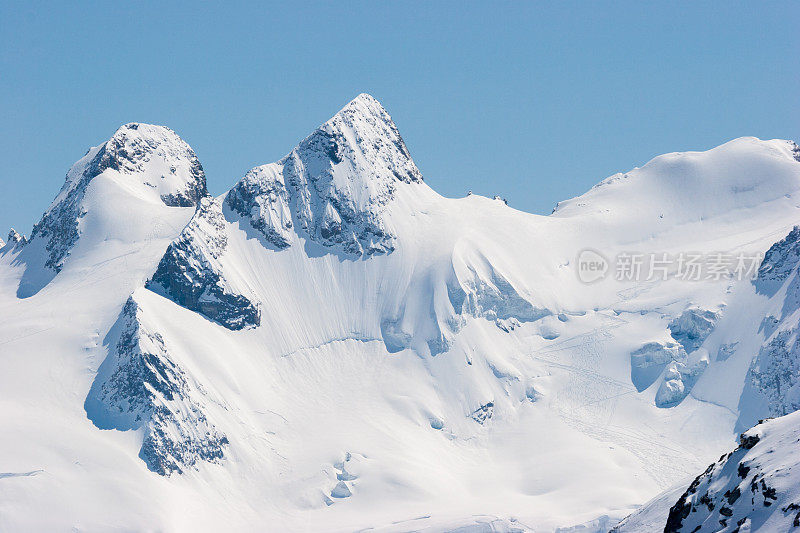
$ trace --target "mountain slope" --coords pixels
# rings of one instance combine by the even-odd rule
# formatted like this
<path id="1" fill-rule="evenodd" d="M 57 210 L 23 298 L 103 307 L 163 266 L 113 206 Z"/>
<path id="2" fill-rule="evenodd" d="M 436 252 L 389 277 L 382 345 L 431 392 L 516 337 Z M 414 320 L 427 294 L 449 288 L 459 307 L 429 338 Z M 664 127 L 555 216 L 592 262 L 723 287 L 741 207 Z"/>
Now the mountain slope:
<path id="1" fill-rule="evenodd" d="M 665 528 L 668 532 L 691 531 L 760 530 L 787 531 L 800 526 L 800 474 L 798 470 L 800 463 L 798 428 L 800 413 L 793 414 L 758 425 L 742 435 L 739 447 L 710 466 L 703 475 L 697 478 L 671 509 Z"/>
<path id="2" fill-rule="evenodd" d="M 756 345 L 758 349 L 746 373 L 739 403 L 739 421 L 736 427 L 750 427 L 752 418 L 759 416 L 781 416 L 774 420 L 762 421 L 740 436 L 738 447 L 712 464 L 680 495 L 673 491 L 666 493 L 623 521 L 618 531 L 640 531 L 645 523 L 661 522 L 665 531 L 695 531 L 786 530 L 800 526 L 800 481 L 795 472 L 800 464 L 797 447 L 800 424 L 797 411 L 800 356 L 797 342 L 798 320 L 798 282 L 800 227 L 795 226 L 787 236 L 770 247 L 759 267 L 753 286 L 758 297 L 748 305 L 748 328 L 738 333 L 750 345 Z M 726 351 L 717 354 L 718 359 L 737 351 L 741 341 L 736 340 Z"/>
<path id="3" fill-rule="evenodd" d="M 800 527 L 800 480 L 798 472 L 800 465 L 798 429 L 800 425 L 800 413 L 795 412 L 779 418 L 761 422 L 740 436 L 740 445 L 713 463 L 682 492 L 671 491 L 656 499 L 623 521 L 614 531 L 619 533 L 649 529 L 675 532 L 789 531 Z"/>
<path id="4" fill-rule="evenodd" d="M 0 254 L 0 312 L 9 319 L 0 324 L 0 385 L 13 399 L 0 420 L 18 438 L 0 444 L 8 473 L 43 472 L 0 479 L 0 516 L 12 526 L 43 530 L 71 526 L 98 529 L 111 522 L 132 529 L 250 529 L 267 521 L 279 529 L 349 531 L 365 528 L 444 530 L 489 523 L 512 529 L 552 530 L 559 526 L 612 524 L 651 497 L 695 474 L 735 443 L 738 422 L 765 414 L 765 404 L 750 400 L 744 384 L 755 353 L 754 318 L 769 302 L 749 280 L 723 276 L 698 282 L 656 278 L 616 279 L 619 254 L 762 254 L 799 219 L 800 167 L 790 142 L 741 138 L 707 152 L 665 155 L 562 204 L 549 218 L 519 212 L 498 201 L 473 195 L 458 199 L 442 198 L 423 181 L 389 114 L 369 95 L 360 95 L 278 162 L 254 168 L 220 198 L 206 198 L 189 155 L 181 151 L 180 179 L 163 190 L 148 186 L 160 174 L 147 165 L 124 173 L 108 168 L 90 181 L 79 203 L 78 232 L 57 272 L 46 264 L 41 232 L 20 250 Z M 593 283 L 580 282 L 578 256 L 589 247 L 608 260 L 608 276 Z M 57 502 L 50 514 L 36 513 L 40 501 Z M 171 198 L 182 193 L 191 207 L 174 206 Z"/>

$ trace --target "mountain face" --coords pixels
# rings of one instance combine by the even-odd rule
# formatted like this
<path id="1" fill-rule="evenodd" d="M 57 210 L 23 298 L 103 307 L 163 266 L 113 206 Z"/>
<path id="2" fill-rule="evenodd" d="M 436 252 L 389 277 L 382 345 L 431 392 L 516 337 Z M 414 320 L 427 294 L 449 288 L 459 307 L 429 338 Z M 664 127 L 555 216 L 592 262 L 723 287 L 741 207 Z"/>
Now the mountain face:
<path id="1" fill-rule="evenodd" d="M 166 296 L 185 307 L 198 312 L 232 330 L 260 325 L 260 313 L 257 305 L 245 297 L 232 291 L 225 279 L 219 259 L 227 247 L 227 239 L 223 229 L 225 224 L 220 203 L 210 199 L 204 199 L 191 220 L 176 241 L 171 244 L 159 263 L 155 273 L 145 286 L 150 289 Z"/>
<path id="2" fill-rule="evenodd" d="M 787 531 L 800 527 L 800 478 L 797 474 L 800 463 L 798 452 L 800 429 L 800 351 L 797 338 L 800 304 L 798 274 L 800 266 L 800 227 L 796 226 L 786 236 L 768 249 L 752 283 L 755 292 L 766 299 L 752 315 L 750 337 L 761 344 L 746 373 L 745 383 L 739 403 L 740 417 L 752 416 L 752 411 L 778 419 L 760 420 L 757 425 L 740 435 L 739 446 L 713 463 L 676 499 L 674 494 L 660 497 L 623 521 L 615 532 L 640 531 L 646 526 L 663 525 L 664 532 L 745 531 Z M 736 352 L 737 342 L 716 356 L 726 358 Z"/>
<path id="3" fill-rule="evenodd" d="M 769 416 L 782 416 L 800 409 L 800 340 L 797 335 L 800 330 L 800 280 L 798 270 L 800 263 L 800 226 L 796 226 L 787 236 L 769 249 L 759 270 L 755 285 L 757 292 L 772 297 L 774 313 L 766 315 L 760 325 L 764 341 L 748 372 L 747 389 L 766 401 Z"/>
<path id="4" fill-rule="evenodd" d="M 81 234 L 81 226 L 91 207 L 90 188 L 99 177 L 114 181 L 129 194 L 171 207 L 190 207 L 196 205 L 201 198 L 208 195 L 203 168 L 192 149 L 169 128 L 145 124 L 132 123 L 121 126 L 108 141 L 92 149 L 68 171 L 63 187 L 40 220 L 34 227 L 30 239 L 37 251 L 31 253 L 32 257 L 22 259 L 34 264 L 33 268 L 46 268 L 53 275 L 59 273 Z M 20 290 L 19 296 L 27 296 L 41 289 L 40 284 Z"/>
<path id="5" fill-rule="evenodd" d="M 720 460 L 687 492 L 690 482 L 761 418 L 792 413 L 797 404 L 797 283 L 800 163 L 794 142 L 740 138 L 705 152 L 668 153 L 626 173 L 614 175 L 546 217 L 516 211 L 497 198 L 442 198 L 424 182 L 391 117 L 371 95 L 359 95 L 279 161 L 255 167 L 218 198 L 209 197 L 201 165 L 190 147 L 165 127 L 129 123 L 73 166 L 61 191 L 27 240 L 14 233 L 0 250 L 0 388 L 7 399 L 0 422 L 13 439 L 1 439 L 0 522 L 15 530 L 105 529 L 110 522 L 131 530 L 254 530 L 266 523 L 279 530 L 348 531 L 548 531 L 571 526 L 584 531 L 606 531 L 651 497 L 657 498 L 618 526 L 629 532 L 663 525 L 690 511 L 680 524 L 720 524 L 723 504 L 732 511 L 725 527 L 768 522 L 764 506 L 741 495 L 735 508 L 720 502 L 758 477 L 758 494 L 775 494 L 788 517 L 794 496 L 767 450 L 787 445 L 796 425 L 791 414 L 753 429 L 760 441 Z M 743 479 L 728 475 L 743 460 L 751 469 Z"/>
<path id="6" fill-rule="evenodd" d="M 294 241 L 293 234 L 298 234 L 331 249 L 358 256 L 392 252 L 396 238 L 393 229 L 383 216 L 387 204 L 393 199 L 396 188 L 405 184 L 421 183 L 422 178 L 390 116 L 378 102 L 369 95 L 361 94 L 332 118 L 315 131 L 279 162 L 254 168 L 225 196 L 225 204 L 262 234 L 268 243 L 278 249 L 286 248 Z"/>

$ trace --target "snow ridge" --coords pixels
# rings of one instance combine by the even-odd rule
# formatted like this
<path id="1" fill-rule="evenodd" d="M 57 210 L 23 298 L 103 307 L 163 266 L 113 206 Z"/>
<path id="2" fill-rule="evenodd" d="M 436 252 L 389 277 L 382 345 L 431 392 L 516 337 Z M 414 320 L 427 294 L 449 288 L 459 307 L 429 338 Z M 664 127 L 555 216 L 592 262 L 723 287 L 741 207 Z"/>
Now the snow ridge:
<path id="1" fill-rule="evenodd" d="M 740 445 L 732 452 L 724 455 L 694 481 L 671 509 L 664 529 L 665 533 L 720 531 L 787 531 L 800 526 L 800 440 L 797 436 L 797 429 L 800 425 L 800 411 L 781 418 L 760 423 L 740 436 Z"/>

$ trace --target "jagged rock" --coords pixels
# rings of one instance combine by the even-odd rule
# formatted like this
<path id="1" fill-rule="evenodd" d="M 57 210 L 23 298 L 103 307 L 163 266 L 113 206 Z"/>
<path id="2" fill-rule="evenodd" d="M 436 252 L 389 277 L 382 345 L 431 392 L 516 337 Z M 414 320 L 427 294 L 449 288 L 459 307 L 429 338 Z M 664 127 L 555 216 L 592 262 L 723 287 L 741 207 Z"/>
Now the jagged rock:
<path id="1" fill-rule="evenodd" d="M 226 203 L 232 210 L 249 219 L 251 225 L 263 234 L 267 241 L 279 249 L 287 248 L 291 244 L 293 225 L 289 194 L 283 181 L 283 176 L 278 165 L 272 164 L 251 169 L 234 187 L 226 196 Z"/>
<path id="2" fill-rule="evenodd" d="M 758 271 L 757 277 L 754 282 L 757 292 L 773 295 L 796 268 L 800 259 L 800 226 L 795 226 L 785 238 L 771 246 L 766 253 Z"/>
<path id="3" fill-rule="evenodd" d="M 798 328 L 790 328 L 775 333 L 768 342 L 764 344 L 751 365 L 748 376 L 751 385 L 766 399 L 770 415 L 775 416 L 780 416 L 800 409 L 800 340 L 797 336 Z"/>
<path id="4" fill-rule="evenodd" d="M 232 290 L 223 275 L 223 269 L 219 261 L 227 246 L 227 238 L 225 232 L 225 222 L 219 202 L 206 197 L 201 202 L 194 216 L 178 238 L 171 243 L 146 287 L 171 299 L 182 306 L 200 313 L 229 329 L 236 330 L 260 325 L 260 309 L 250 299 Z"/>
<path id="5" fill-rule="evenodd" d="M 720 524 L 753 525 L 757 524 L 766 531 L 788 531 L 795 527 L 800 507 L 792 500 L 796 495 L 800 462 L 797 444 L 797 433 L 800 426 L 800 413 L 794 414 L 760 423 L 740 436 L 740 444 L 733 452 L 723 455 L 720 460 L 710 465 L 703 474 L 697 477 L 670 510 L 664 531 L 668 533 L 720 531 Z M 780 506 L 781 512 L 772 512 L 770 508 L 774 504 Z M 731 531 L 739 531 L 738 526 Z"/>
<path id="6" fill-rule="evenodd" d="M 132 123 L 121 126 L 108 141 L 101 146 L 93 148 L 69 170 L 63 187 L 41 219 L 33 228 L 30 240 L 41 239 L 46 241 L 45 248 L 48 254 L 45 266 L 57 272 L 63 267 L 63 263 L 79 236 L 79 221 L 86 214 L 83 202 L 87 187 L 92 180 L 106 171 L 115 171 L 121 180 L 134 180 L 155 191 L 167 206 L 193 206 L 207 194 L 205 175 L 197 157 L 190 147 L 169 128 L 145 124 Z"/>
<path id="7" fill-rule="evenodd" d="M 798 144 L 793 141 L 786 141 L 788 142 L 790 146 L 790 150 L 794 159 L 799 162 L 800 162 L 800 146 L 798 146 Z"/>
<path id="8" fill-rule="evenodd" d="M 264 235 L 267 241 L 280 250 L 292 244 L 292 232 L 317 243 L 353 255 L 367 255 L 393 252 L 396 236 L 383 215 L 387 204 L 393 199 L 398 184 L 422 182 L 422 178 L 391 118 L 382 106 L 371 95 L 361 94 L 304 140 L 288 155 L 276 163 L 253 168 L 226 196 L 226 205 Z"/>
<path id="9" fill-rule="evenodd" d="M 482 405 L 477 409 L 470 414 L 471 418 L 480 424 L 485 424 L 488 420 L 492 418 L 494 409 L 494 402 L 489 402 Z"/>
<path id="10" fill-rule="evenodd" d="M 785 238 L 775 244 L 768 250 L 760 267 L 757 279 L 753 282 L 757 291 L 775 298 L 782 298 L 779 316 L 766 316 L 758 331 L 764 335 L 764 342 L 752 362 L 748 372 L 746 387 L 763 398 L 767 405 L 768 413 L 772 416 L 780 416 L 800 409 L 800 344 L 798 318 L 800 307 L 800 277 L 797 270 L 800 263 L 800 226 L 795 226 Z M 785 292 L 777 292 L 784 286 Z"/>
<path id="11" fill-rule="evenodd" d="M 0 239 L 0 247 L 8 246 L 10 248 L 14 248 L 23 246 L 27 244 L 28 240 L 25 236 L 19 233 L 13 228 L 11 228 L 8 234 L 6 243 Z"/>
<path id="12" fill-rule="evenodd" d="M 179 473 L 201 461 L 217 462 L 222 459 L 228 440 L 208 419 L 203 407 L 205 396 L 202 386 L 172 359 L 165 339 L 143 323 L 142 311 L 132 296 L 125 305 L 116 326 L 121 332 L 109 355 L 100 368 L 85 403 L 87 415 L 101 429 L 125 430 L 145 427 L 144 437 L 139 455 L 151 470 L 162 475 Z"/>

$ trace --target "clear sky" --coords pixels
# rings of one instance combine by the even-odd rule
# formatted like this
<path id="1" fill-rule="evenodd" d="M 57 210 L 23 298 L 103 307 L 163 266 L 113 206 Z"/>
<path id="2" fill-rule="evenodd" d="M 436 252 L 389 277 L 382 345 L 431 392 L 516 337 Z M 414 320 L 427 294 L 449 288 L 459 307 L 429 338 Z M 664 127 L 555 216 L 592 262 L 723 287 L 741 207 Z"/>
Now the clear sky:
<path id="1" fill-rule="evenodd" d="M 558 200 L 578 195 L 609 174 L 639 166 L 659 153 L 709 148 L 742 135 L 800 140 L 800 2 L 441 2 L 208 3 L 124 2 L 16 3 L 0 0 L 0 231 L 12 225 L 27 233 L 58 191 L 68 168 L 91 146 L 102 143 L 123 123 L 135 121 L 166 125 L 177 131 L 195 150 L 205 168 L 212 194 L 222 194 L 252 166 L 276 160 L 357 94 L 365 91 L 379 99 L 393 116 L 427 182 L 445 196 L 463 196 L 468 189 L 484 195 L 502 194 L 514 208 L 547 214 Z"/>

